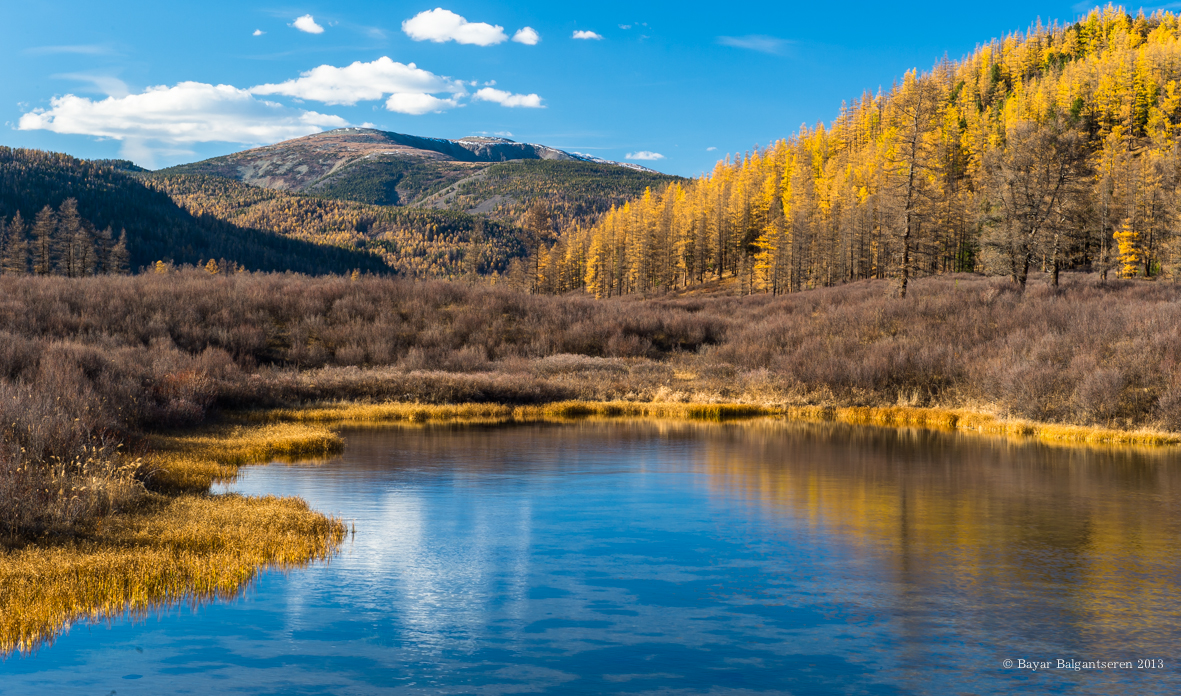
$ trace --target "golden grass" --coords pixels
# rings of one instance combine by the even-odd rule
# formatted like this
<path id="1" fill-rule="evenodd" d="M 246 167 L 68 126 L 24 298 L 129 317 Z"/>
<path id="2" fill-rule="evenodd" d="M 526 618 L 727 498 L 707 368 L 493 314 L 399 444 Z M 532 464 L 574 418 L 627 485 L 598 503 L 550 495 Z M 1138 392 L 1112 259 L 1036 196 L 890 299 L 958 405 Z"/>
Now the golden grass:
<path id="1" fill-rule="evenodd" d="M 1181 444 L 1181 434 L 1147 430 L 1125 431 L 1093 426 L 1064 425 L 1012 419 L 1002 419 L 990 414 L 964 410 L 892 406 L 888 407 L 844 407 L 787 407 L 783 412 L 789 418 L 836 421 L 856 424 L 914 427 L 974 432 L 1019 437 L 1032 437 L 1043 441 L 1070 444 L 1163 446 Z"/>
<path id="2" fill-rule="evenodd" d="M 345 525 L 310 510 L 302 500 L 292 498 L 188 495 L 170 499 L 155 495 L 139 512 L 111 517 L 91 535 L 51 545 L 39 544 L 0 553 L 0 656 L 15 650 L 28 651 L 51 640 L 77 621 L 109 619 L 128 613 L 136 616 L 179 603 L 233 597 L 264 568 L 288 569 L 329 555 L 345 537 Z"/>
<path id="3" fill-rule="evenodd" d="M 236 495 L 205 495 L 212 482 L 232 479 L 242 464 L 323 455 L 341 450 L 344 440 L 324 426 L 293 423 L 229 425 L 184 434 L 151 436 L 151 452 L 141 459 L 149 485 L 168 494 L 147 494 L 136 509 L 109 516 L 73 537 L 59 540 L 43 539 L 20 548 L 0 550 L 0 657 L 14 650 L 28 651 L 51 640 L 77 620 L 98 620 L 128 613 L 139 614 L 171 605 L 233 596 L 264 567 L 289 568 L 330 555 L 344 538 L 344 524 L 313 511 L 300 498 L 247 498 Z"/>
<path id="4" fill-rule="evenodd" d="M 555 421 L 594 417 L 674 418 L 717 421 L 771 416 L 896 427 L 916 427 L 1021 437 L 1031 437 L 1050 442 L 1105 445 L 1144 445 L 1153 446 L 1181 444 L 1181 434 L 1148 430 L 1127 431 L 1093 426 L 1064 425 L 1000 418 L 990 414 L 967 410 L 897 406 L 879 407 L 788 406 L 728 403 L 624 402 L 565 401 L 539 405 L 511 407 L 506 405 L 469 403 L 436 405 L 394 402 L 371 404 L 338 403 L 317 405 L 299 409 L 260 410 L 238 414 L 238 418 L 250 423 L 345 425 L 351 426 L 401 422 L 421 423 L 430 422 L 497 423 Z"/>
<path id="5" fill-rule="evenodd" d="M 286 422 L 278 422 L 261 425 L 224 425 L 189 433 L 154 436 L 148 439 L 152 453 L 143 460 L 149 486 L 159 490 L 205 492 L 213 482 L 232 480 L 241 465 L 284 459 L 312 458 L 339 452 L 343 447 L 343 440 L 335 433 L 321 425 Z"/>

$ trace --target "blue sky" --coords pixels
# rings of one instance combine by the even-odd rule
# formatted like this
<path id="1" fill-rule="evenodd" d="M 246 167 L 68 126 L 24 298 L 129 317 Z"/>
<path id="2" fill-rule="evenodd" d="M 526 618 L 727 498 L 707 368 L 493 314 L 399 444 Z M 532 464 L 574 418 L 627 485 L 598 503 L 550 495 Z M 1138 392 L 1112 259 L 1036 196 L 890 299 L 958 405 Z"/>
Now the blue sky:
<path id="1" fill-rule="evenodd" d="M 843 4 L 636 2 L 561 3 L 557 2 L 352 2 L 275 4 L 251 0 L 169 3 L 141 1 L 7 0 L 0 29 L 0 120 L 5 124 L 0 144 L 60 151 L 84 158 L 126 157 L 152 168 L 201 159 L 341 125 L 366 125 L 402 133 L 447 138 L 497 134 L 621 161 L 629 159 L 666 172 L 692 176 L 711 169 L 718 158 L 791 135 L 803 123 L 832 120 L 843 101 L 888 85 L 909 68 L 929 69 L 941 56 L 963 57 L 979 43 L 1028 26 L 1037 18 L 1073 21 L 1087 5 L 999 1 L 988 5 L 924 2 L 901 5 L 849 2 Z"/>

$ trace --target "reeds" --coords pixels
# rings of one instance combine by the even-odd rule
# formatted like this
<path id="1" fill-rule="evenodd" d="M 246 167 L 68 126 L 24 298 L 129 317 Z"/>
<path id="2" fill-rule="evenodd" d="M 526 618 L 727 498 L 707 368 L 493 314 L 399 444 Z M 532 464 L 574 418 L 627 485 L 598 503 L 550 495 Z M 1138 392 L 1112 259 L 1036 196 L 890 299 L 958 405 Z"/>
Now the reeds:
<path id="1" fill-rule="evenodd" d="M 225 424 L 199 429 L 194 432 L 149 436 L 148 441 L 153 453 L 144 458 L 141 475 L 148 487 L 154 490 L 173 492 L 205 492 L 212 483 L 232 480 L 241 465 L 279 460 L 307 459 L 339 452 L 343 447 L 343 439 L 323 425 L 276 421 L 264 424 Z"/>
<path id="2" fill-rule="evenodd" d="M 801 406 L 730 403 L 602 402 L 572 400 L 546 404 L 515 407 L 501 404 L 422 404 L 393 402 L 370 404 L 337 403 L 312 405 L 297 409 L 257 410 L 232 414 L 231 418 L 251 423 L 284 424 L 313 423 L 325 426 L 357 426 L 404 422 L 519 423 L 545 421 L 564 421 L 585 418 L 661 418 L 718 421 L 780 416 L 794 419 L 828 421 L 896 427 L 911 427 L 1035 438 L 1047 441 L 1078 444 L 1163 446 L 1181 444 L 1181 434 L 1151 430 L 1118 430 L 1094 426 L 1061 425 L 998 417 L 992 414 L 969 410 L 897 406 L 875 407 Z"/>
<path id="3" fill-rule="evenodd" d="M 234 596 L 264 568 L 289 569 L 330 555 L 345 537 L 345 524 L 310 510 L 302 500 L 291 498 L 249 498 L 235 495 L 164 497 L 153 495 L 138 512 L 111 517 L 88 534 L 55 542 L 49 540 L 0 553 L 0 657 L 15 650 L 28 651 L 49 642 L 79 620 L 97 621 L 126 615 L 139 616 L 174 605 Z"/>
<path id="4" fill-rule="evenodd" d="M 133 507 L 77 524 L 68 535 L 48 536 L 0 547 L 0 656 L 15 650 L 28 651 L 58 635 L 76 621 L 108 619 L 128 613 L 138 615 L 183 602 L 194 602 L 233 596 L 263 568 L 274 567 L 284 569 L 328 556 L 344 537 L 344 524 L 313 511 L 300 498 L 247 498 L 236 495 L 206 496 L 211 482 L 231 480 L 243 464 L 320 456 L 341 450 L 342 438 L 320 424 L 273 423 L 208 427 L 191 433 L 150 436 L 151 453 L 128 464 L 153 493 L 141 488 Z"/>
<path id="5" fill-rule="evenodd" d="M 1024 420 L 999 418 L 995 415 L 965 410 L 892 406 L 886 407 L 856 407 L 806 406 L 785 408 L 784 413 L 790 418 L 900 427 L 917 427 L 945 430 L 953 430 L 1020 437 L 1031 437 L 1045 441 L 1078 444 L 1160 446 L 1181 444 L 1181 434 L 1143 429 L 1139 430 L 1117 430 L 1095 426 L 1062 425 Z"/>

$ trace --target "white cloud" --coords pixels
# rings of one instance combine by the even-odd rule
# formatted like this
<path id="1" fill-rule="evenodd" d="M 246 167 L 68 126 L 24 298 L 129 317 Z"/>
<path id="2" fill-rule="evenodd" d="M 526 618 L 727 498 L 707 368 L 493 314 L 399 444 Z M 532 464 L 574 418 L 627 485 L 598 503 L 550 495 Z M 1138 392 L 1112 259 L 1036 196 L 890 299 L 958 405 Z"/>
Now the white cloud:
<path id="1" fill-rule="evenodd" d="M 578 30 L 573 32 L 572 39 L 596 40 L 602 40 L 602 36 L 592 31 Z"/>
<path id="2" fill-rule="evenodd" d="M 311 14 L 307 14 L 295 19 L 291 26 L 303 32 L 314 34 L 319 34 L 324 32 L 324 28 L 316 22 Z"/>
<path id="3" fill-rule="evenodd" d="M 429 40 L 438 43 L 454 40 L 458 43 L 485 46 L 502 43 L 508 39 L 502 27 L 483 23 L 468 22 L 463 16 L 441 8 L 427 11 L 423 11 L 402 23 L 402 30 L 415 41 Z"/>
<path id="4" fill-rule="evenodd" d="M 718 148 L 714 147 L 716 146 L 706 147 L 706 151 L 709 152 L 715 151 Z"/>
<path id="5" fill-rule="evenodd" d="M 148 88 L 143 93 L 94 101 L 70 94 L 53 99 L 49 110 L 39 109 L 23 114 L 18 123 L 19 130 L 45 130 L 65 134 L 77 134 L 111 138 L 125 142 L 125 151 L 137 153 L 140 160 L 144 160 L 143 152 L 153 150 L 148 141 L 171 146 L 203 142 L 270 143 L 349 125 L 342 117 L 291 108 L 256 98 L 247 91 L 228 85 L 213 85 L 195 82 L 182 82 L 172 87 L 162 86 Z"/>
<path id="6" fill-rule="evenodd" d="M 496 136 L 508 138 L 513 136 L 513 133 L 509 131 L 498 131 L 494 133 Z"/>
<path id="7" fill-rule="evenodd" d="M 402 64 L 384 56 L 369 63 L 355 62 L 345 67 L 322 65 L 301 74 L 299 78 L 276 84 L 265 84 L 250 88 L 251 93 L 265 95 L 278 94 L 331 104 L 352 105 L 358 102 L 381 99 L 386 95 L 407 93 L 413 95 L 447 92 L 453 95 L 465 95 L 466 91 L 462 83 L 445 78 L 419 68 L 414 63 Z"/>
<path id="8" fill-rule="evenodd" d="M 746 49 L 773 55 L 781 55 L 786 49 L 790 42 L 776 37 L 763 35 L 749 35 L 736 37 L 722 36 L 717 37 L 717 43 L 726 46 Z"/>
<path id="9" fill-rule="evenodd" d="M 662 154 L 650 151 L 639 151 L 637 152 L 625 154 L 625 159 L 632 160 L 652 161 L 664 159 L 665 158 Z"/>
<path id="10" fill-rule="evenodd" d="M 252 35 L 255 36 L 260 36 L 266 34 L 260 29 L 256 29 L 253 33 Z"/>
<path id="11" fill-rule="evenodd" d="M 627 30 L 631 28 L 631 25 L 627 25 L 621 24 L 619 25 L 618 25 L 620 29 Z"/>
<path id="12" fill-rule="evenodd" d="M 512 37 L 512 41 L 526 45 L 536 45 L 540 40 L 540 36 L 538 32 L 532 28 L 527 26 L 517 31 Z"/>
<path id="13" fill-rule="evenodd" d="M 487 87 L 479 90 L 473 95 L 472 100 L 494 102 L 506 107 L 544 108 L 541 98 L 536 93 L 527 95 L 513 94 L 509 92 Z"/>
<path id="14" fill-rule="evenodd" d="M 441 99 L 427 93 L 394 93 L 386 102 L 387 110 L 394 112 L 412 115 L 421 115 L 432 112 L 440 112 L 460 105 L 455 99 Z"/>

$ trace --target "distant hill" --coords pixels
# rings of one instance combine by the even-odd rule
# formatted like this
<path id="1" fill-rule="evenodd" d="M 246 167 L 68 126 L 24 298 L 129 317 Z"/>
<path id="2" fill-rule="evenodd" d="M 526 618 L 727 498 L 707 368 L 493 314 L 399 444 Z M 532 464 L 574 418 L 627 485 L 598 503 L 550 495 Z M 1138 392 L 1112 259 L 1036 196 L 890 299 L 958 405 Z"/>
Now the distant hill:
<path id="1" fill-rule="evenodd" d="M 535 201 L 545 202 L 559 227 L 564 228 L 577 221 L 590 221 L 613 207 L 644 194 L 645 188 L 660 189 L 681 178 L 662 174 L 642 168 L 634 169 L 607 162 L 546 160 L 519 160 L 490 165 L 434 193 L 420 198 L 412 203 L 410 207 L 444 209 L 479 214 L 506 220 L 518 220 Z"/>
<path id="2" fill-rule="evenodd" d="M 267 189 L 216 176 L 157 173 L 142 177 L 147 185 L 165 194 L 190 213 L 203 219 L 214 218 L 237 226 L 263 230 L 313 243 L 335 245 L 379 254 L 392 268 L 412 278 L 456 278 L 471 274 L 484 275 L 505 271 L 511 259 L 525 255 L 524 232 L 519 228 L 477 216 L 448 211 L 381 206 Z"/>
<path id="3" fill-rule="evenodd" d="M 645 187 L 663 185 L 677 179 L 637 165 L 616 163 L 544 146 L 496 138 L 475 137 L 452 140 L 420 137 L 369 129 L 348 127 L 159 171 L 157 175 L 213 175 L 261 187 L 384 206 L 414 206 L 480 214 L 514 224 L 530 202 L 540 199 L 550 201 L 558 215 L 595 215 L 624 200 L 642 193 Z"/>
<path id="4" fill-rule="evenodd" d="M 129 173 L 129 163 L 80 160 L 67 155 L 34 150 L 0 147 L 0 219 L 9 220 L 18 212 L 28 222 L 46 205 L 57 208 L 68 198 L 76 198 L 78 214 L 99 229 L 110 226 L 116 235 L 126 229 L 131 270 L 148 266 L 159 260 L 191 265 L 211 258 L 232 261 L 252 270 L 293 271 L 312 274 L 347 273 L 354 269 L 378 273 L 392 272 L 380 257 L 365 251 L 310 242 L 251 227 L 244 227 L 210 216 L 195 216 L 175 203 L 166 193 L 149 187 Z"/>

